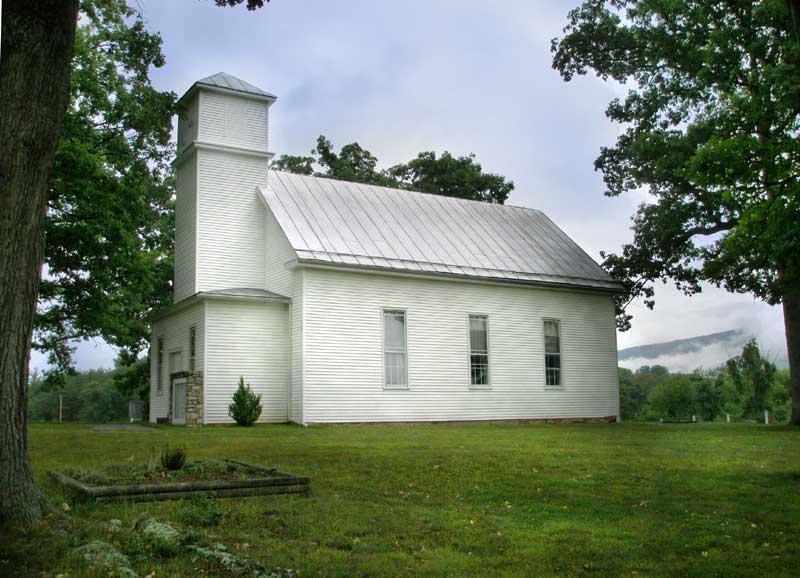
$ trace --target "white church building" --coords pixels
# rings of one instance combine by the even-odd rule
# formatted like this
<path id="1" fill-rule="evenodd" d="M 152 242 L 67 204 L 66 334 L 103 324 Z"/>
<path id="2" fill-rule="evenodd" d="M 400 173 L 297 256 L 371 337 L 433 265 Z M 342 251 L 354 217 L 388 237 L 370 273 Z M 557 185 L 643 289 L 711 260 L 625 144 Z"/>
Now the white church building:
<path id="1" fill-rule="evenodd" d="M 178 130 L 174 304 L 152 315 L 150 419 L 180 424 L 231 424 L 228 408 L 241 375 L 262 398 L 262 421 L 299 423 L 538 419 L 615 420 L 619 412 L 614 295 L 621 287 L 541 211 L 273 171 L 269 169 L 269 110 L 277 97 L 223 72 L 196 82 L 182 98 Z"/>

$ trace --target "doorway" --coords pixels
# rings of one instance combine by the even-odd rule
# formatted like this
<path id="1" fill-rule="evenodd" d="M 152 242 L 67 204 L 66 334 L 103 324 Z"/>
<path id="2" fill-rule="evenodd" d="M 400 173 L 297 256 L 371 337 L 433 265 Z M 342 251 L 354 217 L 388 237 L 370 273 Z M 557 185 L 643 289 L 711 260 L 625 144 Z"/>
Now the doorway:
<path id="1" fill-rule="evenodd" d="M 175 379 L 173 383 L 173 394 L 172 423 L 178 425 L 185 425 L 186 415 L 186 409 L 187 405 L 186 400 L 186 396 L 187 382 L 185 378 Z"/>

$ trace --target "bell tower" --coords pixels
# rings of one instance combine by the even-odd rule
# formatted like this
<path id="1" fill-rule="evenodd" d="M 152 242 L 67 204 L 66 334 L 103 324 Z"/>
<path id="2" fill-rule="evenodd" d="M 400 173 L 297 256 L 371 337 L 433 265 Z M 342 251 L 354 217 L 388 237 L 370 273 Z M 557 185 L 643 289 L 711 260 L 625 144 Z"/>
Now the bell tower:
<path id="1" fill-rule="evenodd" d="M 270 107 L 276 100 L 275 96 L 231 75 L 222 72 L 195 82 L 179 101 L 180 112 L 178 126 L 176 169 L 176 209 L 174 301 L 179 301 L 199 292 L 237 288 L 265 288 L 265 209 L 258 197 L 257 186 L 266 185 L 270 158 L 268 132 Z"/>

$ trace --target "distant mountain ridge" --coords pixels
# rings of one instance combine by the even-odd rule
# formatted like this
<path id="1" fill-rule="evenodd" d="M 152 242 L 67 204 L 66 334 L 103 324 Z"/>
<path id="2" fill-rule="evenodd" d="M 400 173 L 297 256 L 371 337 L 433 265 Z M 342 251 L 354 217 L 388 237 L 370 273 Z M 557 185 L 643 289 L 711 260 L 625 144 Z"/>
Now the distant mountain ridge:
<path id="1" fill-rule="evenodd" d="M 623 349 L 618 352 L 618 360 L 635 359 L 655 359 L 666 356 L 673 356 L 698 352 L 712 345 L 726 345 L 732 347 L 739 347 L 748 339 L 743 329 L 734 329 L 727 331 L 658 343 L 636 346 Z"/>

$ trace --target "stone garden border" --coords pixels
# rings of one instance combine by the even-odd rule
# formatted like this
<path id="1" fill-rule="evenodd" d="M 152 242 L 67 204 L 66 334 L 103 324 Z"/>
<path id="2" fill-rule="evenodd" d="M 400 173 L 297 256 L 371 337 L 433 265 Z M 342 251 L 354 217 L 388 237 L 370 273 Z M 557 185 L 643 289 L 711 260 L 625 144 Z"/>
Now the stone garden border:
<path id="1" fill-rule="evenodd" d="M 87 484 L 56 470 L 49 470 L 47 474 L 49 478 L 77 497 L 87 499 L 104 500 L 155 501 L 181 499 L 196 497 L 221 498 L 232 497 L 243 497 L 273 494 L 290 494 L 294 493 L 307 494 L 309 490 L 309 479 L 280 471 L 275 468 L 267 468 L 232 459 L 223 459 L 228 462 L 249 468 L 255 473 L 254 477 L 240 480 L 216 480 L 155 484 L 98 486 Z"/>

